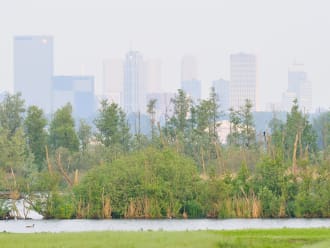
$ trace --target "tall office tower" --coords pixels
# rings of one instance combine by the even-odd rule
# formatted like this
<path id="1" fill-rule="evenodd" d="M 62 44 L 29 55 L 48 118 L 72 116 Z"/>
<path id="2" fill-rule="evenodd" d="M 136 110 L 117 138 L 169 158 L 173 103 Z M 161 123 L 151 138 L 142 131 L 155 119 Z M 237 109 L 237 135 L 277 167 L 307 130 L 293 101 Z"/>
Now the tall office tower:
<path id="1" fill-rule="evenodd" d="M 150 59 L 145 62 L 145 75 L 146 89 L 148 93 L 150 93 L 161 92 L 162 76 L 162 64 L 161 60 L 157 59 Z"/>
<path id="2" fill-rule="evenodd" d="M 190 55 L 186 55 L 182 57 L 181 66 L 181 89 L 189 96 L 190 96 L 193 101 L 196 102 L 200 99 L 201 99 L 201 82 L 198 78 L 198 70 L 197 61 L 195 57 Z"/>
<path id="3" fill-rule="evenodd" d="M 51 90 L 53 71 L 53 38 L 49 36 L 18 36 L 14 38 L 14 89 L 15 93 L 20 92 L 22 93 L 22 97 L 25 99 L 26 105 L 36 105 L 41 108 L 47 113 L 50 113 L 50 106 Z"/>
<path id="4" fill-rule="evenodd" d="M 289 69 L 288 74 L 288 87 L 287 94 L 295 95 L 298 101 L 298 103 L 301 109 L 302 110 L 306 112 L 311 112 L 312 110 L 312 88 L 311 83 L 308 79 L 307 73 L 304 70 L 303 65 L 299 64 L 295 64 Z M 285 110 L 290 111 L 290 108 Z"/>
<path id="5" fill-rule="evenodd" d="M 230 83 L 228 80 L 220 79 L 212 82 L 212 86 L 214 89 L 218 99 L 218 102 L 220 110 L 223 111 L 228 112 L 230 105 L 229 98 L 230 100 Z"/>
<path id="6" fill-rule="evenodd" d="M 119 59 L 108 59 L 110 60 L 105 60 L 103 63 L 103 98 L 105 97 L 107 99 L 111 102 L 113 102 L 120 105 L 122 101 L 123 84 L 124 76 L 124 68 L 123 61 Z"/>
<path id="7" fill-rule="evenodd" d="M 230 77 L 231 75 L 230 84 L 230 107 L 237 109 L 245 105 L 246 98 L 250 100 L 253 106 L 252 110 L 254 111 L 258 109 L 257 94 L 258 89 L 257 78 L 257 65 L 256 56 L 252 54 L 239 53 L 237 54 L 232 54 L 230 57 L 231 62 L 231 66 Z"/>
<path id="8" fill-rule="evenodd" d="M 68 103 L 72 104 L 73 110 L 73 115 L 75 119 L 86 118 L 91 118 L 95 113 L 95 106 L 94 83 L 94 76 L 53 76 L 52 97 L 52 112 L 55 112 L 58 108 L 62 107 Z"/>
<path id="9" fill-rule="evenodd" d="M 123 99 L 123 106 L 126 113 L 139 113 L 137 112 L 146 113 L 146 89 L 144 73 L 144 64 L 142 55 L 137 51 L 130 51 L 126 54 L 126 58 L 124 64 L 124 76 Z"/>

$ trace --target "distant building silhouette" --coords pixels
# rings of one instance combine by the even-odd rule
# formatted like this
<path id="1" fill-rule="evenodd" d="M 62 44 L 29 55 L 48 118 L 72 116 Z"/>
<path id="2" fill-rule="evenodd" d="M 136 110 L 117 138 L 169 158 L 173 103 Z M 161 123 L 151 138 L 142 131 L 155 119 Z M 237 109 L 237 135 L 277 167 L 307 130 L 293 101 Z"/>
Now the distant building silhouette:
<path id="1" fill-rule="evenodd" d="M 50 106 L 52 78 L 53 74 L 53 38 L 50 36 L 16 36 L 14 39 L 14 89 L 15 93 L 20 92 L 25 100 L 27 105 L 36 105 L 41 108 L 47 113 L 50 113 L 51 108 Z"/>
<path id="2" fill-rule="evenodd" d="M 307 74 L 304 70 L 303 65 L 299 64 L 295 64 L 288 70 L 288 89 L 284 96 L 283 103 L 285 111 L 290 111 L 292 104 L 292 98 L 297 98 L 299 106 L 302 111 L 308 112 L 312 112 L 312 86 Z"/>
<path id="3" fill-rule="evenodd" d="M 230 83 L 228 80 L 220 79 L 212 82 L 212 86 L 215 90 L 216 96 L 217 94 L 218 102 L 221 111 L 229 112 L 228 111 L 230 107 L 230 101 L 229 103 L 230 97 Z"/>
<path id="4" fill-rule="evenodd" d="M 123 104 L 122 104 L 126 113 L 139 113 L 137 112 L 146 113 L 146 87 L 144 71 L 144 64 L 142 55 L 137 51 L 129 51 L 126 55 L 124 67 Z"/>
<path id="5" fill-rule="evenodd" d="M 256 56 L 252 54 L 239 53 L 237 54 L 232 54 L 230 57 L 230 107 L 233 107 L 234 109 L 238 109 L 243 106 L 244 106 L 246 99 L 250 100 L 253 106 L 253 111 L 258 110 L 257 93 L 258 89 L 257 80 L 257 63 Z"/>
<path id="6" fill-rule="evenodd" d="M 198 68 L 197 61 L 195 57 L 191 55 L 186 55 L 182 57 L 181 66 L 181 89 L 196 103 L 197 101 L 201 99 L 201 82 L 198 78 Z"/>
<path id="7" fill-rule="evenodd" d="M 201 81 L 196 79 L 192 80 L 188 80 L 184 81 L 181 82 L 181 88 L 196 104 L 197 102 L 197 101 L 201 99 Z"/>
<path id="8" fill-rule="evenodd" d="M 73 115 L 76 120 L 82 118 L 86 119 L 92 116 L 95 112 L 94 82 L 94 76 L 53 76 L 52 97 L 52 112 L 54 112 L 59 108 L 65 106 L 69 101 L 73 108 Z"/>

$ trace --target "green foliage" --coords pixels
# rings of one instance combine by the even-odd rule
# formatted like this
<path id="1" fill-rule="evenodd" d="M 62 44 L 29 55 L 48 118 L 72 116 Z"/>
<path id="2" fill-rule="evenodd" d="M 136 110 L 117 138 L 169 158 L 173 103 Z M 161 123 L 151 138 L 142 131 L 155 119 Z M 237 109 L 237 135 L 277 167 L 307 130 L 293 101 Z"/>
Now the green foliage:
<path id="1" fill-rule="evenodd" d="M 148 149 L 119 159 L 108 165 L 102 165 L 91 170 L 86 176 L 80 185 L 75 188 L 75 192 L 76 200 L 82 203 L 82 209 L 86 216 L 92 218 L 102 218 L 104 205 L 101 200 L 110 199 L 112 212 L 116 215 L 127 217 L 159 217 L 168 215 L 173 216 L 178 216 L 182 207 L 190 200 L 194 198 L 194 186 L 198 180 L 198 175 L 196 169 L 190 161 L 170 150 L 159 151 L 150 148 Z"/>
<path id="2" fill-rule="evenodd" d="M 314 122 L 313 128 L 315 132 L 317 135 L 317 141 L 318 147 L 322 150 L 323 154 L 323 158 L 326 159 L 329 157 L 330 134 L 330 113 L 328 110 L 327 112 L 320 114 L 320 116 L 315 119 Z"/>
<path id="3" fill-rule="evenodd" d="M 296 135 L 298 136 L 298 144 L 297 156 L 298 158 L 304 156 L 306 151 L 311 153 L 316 151 L 316 134 L 308 120 L 308 116 L 299 111 L 299 106 L 297 100 L 295 100 L 290 113 L 287 114 L 287 119 L 284 128 L 284 149 L 286 152 L 286 159 L 291 159 L 292 157 Z"/>
<path id="4" fill-rule="evenodd" d="M 77 135 L 75 131 L 75 127 L 74 120 L 72 116 L 72 107 L 69 103 L 56 111 L 51 121 L 49 131 L 49 143 L 52 149 L 55 150 L 60 147 L 68 148 L 70 151 L 78 151 L 79 145 L 79 141 Z"/>
<path id="5" fill-rule="evenodd" d="M 3 101 L 0 104 L 0 167 L 6 171 L 10 171 L 10 169 L 23 173 L 26 165 L 26 161 L 29 156 L 27 152 L 24 134 L 23 125 L 24 102 L 25 101 L 21 99 L 21 95 L 19 94 L 12 95 L 6 94 Z"/>
<path id="6" fill-rule="evenodd" d="M 220 145 L 217 134 L 219 114 L 216 93 L 212 90 L 208 99 L 193 104 L 189 98 L 183 91 L 179 90 L 173 101 L 173 116 L 167 119 L 163 129 L 155 130 L 155 101 L 149 101 L 148 108 L 152 130 L 151 138 L 145 135 L 137 128 L 135 135 L 131 137 L 125 114 L 118 105 L 102 101 L 98 116 L 94 121 L 97 133 L 93 136 L 92 127 L 82 120 L 76 133 L 72 114 L 72 108 L 69 104 L 56 111 L 46 131 L 47 122 L 41 110 L 34 106 L 28 108 L 27 113 L 24 120 L 24 101 L 20 99 L 20 95 L 7 95 L 0 105 L 0 190 L 16 196 L 23 192 L 33 203 L 34 208 L 48 218 L 161 218 L 165 217 L 190 218 L 208 217 L 212 218 L 303 217 L 330 217 L 330 195 L 328 129 L 330 117 L 326 114 L 315 121 L 315 127 L 310 124 L 307 116 L 300 111 L 296 101 L 285 122 L 281 122 L 274 117 L 270 124 L 271 133 L 263 136 L 263 140 L 256 142 L 256 134 L 249 100 L 241 109 L 230 112 L 231 133 L 228 139 L 229 145 Z M 320 147 L 324 156 L 318 156 L 316 145 L 316 134 L 316 127 L 322 136 Z M 46 154 L 45 145 L 48 130 L 50 148 Z"/>
<path id="7" fill-rule="evenodd" d="M 0 220 L 6 219 L 6 217 L 9 217 L 10 207 L 9 208 L 9 203 L 8 201 L 4 199 L 0 199 Z"/>
<path id="8" fill-rule="evenodd" d="M 147 113 L 148 113 L 150 117 L 151 131 L 151 140 L 154 141 L 155 139 L 155 123 L 156 121 L 155 117 L 156 113 L 155 107 L 156 108 L 157 99 L 150 99 L 150 100 L 147 105 Z"/>
<path id="9" fill-rule="evenodd" d="M 231 131 L 227 139 L 229 144 L 234 146 L 238 146 L 247 148 L 251 148 L 255 147 L 256 141 L 256 136 L 252 112 L 252 105 L 251 101 L 247 99 L 244 106 L 239 109 L 240 110 L 235 110 L 231 108 L 229 116 L 230 119 Z"/>
<path id="10" fill-rule="evenodd" d="M 25 111 L 24 106 L 24 101 L 21 97 L 21 95 L 22 94 L 18 93 L 13 95 L 7 94 L 5 94 L 4 99 L 1 103 L 0 106 L 0 125 L 2 129 L 8 130 L 8 135 L 9 139 L 12 135 L 14 135 L 17 130 L 18 129 L 22 127 L 23 119 L 23 115 Z"/>
<path id="11" fill-rule="evenodd" d="M 94 121 L 96 127 L 98 131 L 96 135 L 97 140 L 103 144 L 104 146 L 108 147 L 119 144 L 125 152 L 129 150 L 130 135 L 125 113 L 121 109 L 116 103 L 109 104 L 107 100 L 101 100 L 101 106 L 98 117 Z"/>
<path id="12" fill-rule="evenodd" d="M 265 186 L 259 191 L 259 195 L 258 195 L 261 201 L 262 207 L 262 217 L 268 218 L 271 217 L 279 217 L 280 204 L 280 200 L 278 196 L 274 194 L 275 193 Z"/>
<path id="13" fill-rule="evenodd" d="M 309 173 L 305 173 L 301 176 L 303 180 L 299 183 L 299 190 L 295 200 L 295 212 L 298 217 L 309 217 L 307 218 L 316 217 L 330 217 L 330 204 L 329 206 L 330 200 L 329 192 L 330 186 L 330 179 L 328 173 L 319 175 L 316 180 L 312 177 L 315 177 L 315 172 L 309 171 Z"/>
<path id="14" fill-rule="evenodd" d="M 171 102 L 173 105 L 173 115 L 170 120 L 168 124 L 168 130 L 165 130 L 173 137 L 175 137 L 175 135 L 180 133 L 183 134 L 188 124 L 187 118 L 190 108 L 191 104 L 191 100 L 190 99 L 183 90 L 179 89 L 177 94 L 172 100 L 171 98 Z"/>
<path id="15" fill-rule="evenodd" d="M 27 115 L 24 122 L 25 131 L 27 143 L 29 150 L 33 153 L 34 157 L 34 161 L 37 165 L 38 171 L 42 171 L 45 160 L 45 147 L 47 144 L 47 133 L 45 129 L 46 125 L 47 125 L 47 121 L 42 110 L 35 106 L 30 106 L 27 111 Z"/>
<path id="16" fill-rule="evenodd" d="M 92 137 L 92 127 L 86 123 L 87 122 L 81 119 L 79 123 L 78 135 L 80 146 L 82 151 L 86 151 L 88 144 L 89 144 Z"/>

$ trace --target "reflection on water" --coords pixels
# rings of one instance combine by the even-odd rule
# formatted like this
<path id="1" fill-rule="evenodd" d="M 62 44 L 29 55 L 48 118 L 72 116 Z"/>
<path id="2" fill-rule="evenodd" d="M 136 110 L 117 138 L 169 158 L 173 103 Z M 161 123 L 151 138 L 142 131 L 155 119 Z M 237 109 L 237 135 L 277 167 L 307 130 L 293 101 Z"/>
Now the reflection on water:
<path id="1" fill-rule="evenodd" d="M 325 227 L 330 228 L 330 219 L 237 219 L 215 220 L 208 219 L 188 220 L 177 220 L 174 219 L 170 220 L 20 220 L 0 221 L 0 232 L 6 231 L 7 232 L 25 233 L 42 232 L 69 232 L 92 231 L 146 231 L 151 230 L 155 231 L 162 230 L 166 231 L 205 230 L 225 230 L 252 229 L 292 228 L 316 228 Z"/>

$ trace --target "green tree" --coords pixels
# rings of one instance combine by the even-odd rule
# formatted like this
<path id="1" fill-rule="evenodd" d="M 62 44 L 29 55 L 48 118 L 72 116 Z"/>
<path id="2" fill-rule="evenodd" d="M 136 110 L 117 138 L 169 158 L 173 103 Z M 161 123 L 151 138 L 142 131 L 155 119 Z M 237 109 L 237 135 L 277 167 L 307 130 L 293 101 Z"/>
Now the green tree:
<path id="1" fill-rule="evenodd" d="M 241 144 L 241 132 L 240 127 L 242 120 L 241 122 L 241 117 L 239 111 L 232 108 L 230 108 L 229 111 L 230 132 L 230 133 L 227 138 L 228 142 L 231 146 L 240 146 Z"/>
<path id="2" fill-rule="evenodd" d="M 252 113 L 252 109 L 253 105 L 249 99 L 247 99 L 244 106 L 242 107 L 240 112 L 242 121 L 241 126 L 242 142 L 244 146 L 249 147 L 255 145 L 256 140 L 256 136 L 254 122 Z"/>
<path id="3" fill-rule="evenodd" d="M 75 129 L 75 125 L 74 120 L 72 116 L 72 106 L 68 103 L 63 107 L 59 109 L 55 112 L 54 116 L 51 121 L 49 131 L 49 141 L 50 145 L 54 150 L 60 147 L 66 148 L 71 151 L 78 151 L 79 147 L 79 141 Z"/>
<path id="4" fill-rule="evenodd" d="M 218 139 L 217 130 L 217 129 L 220 125 L 218 122 L 219 119 L 223 113 L 220 111 L 219 110 L 220 106 L 218 102 L 219 102 L 218 97 L 215 91 L 215 89 L 216 88 L 212 87 L 211 88 L 209 99 L 210 115 L 210 121 L 211 125 L 210 129 L 211 131 L 211 135 L 213 135 L 215 139 Z"/>
<path id="5" fill-rule="evenodd" d="M 179 89 L 178 93 L 175 97 L 171 99 L 171 103 L 173 104 L 173 115 L 169 122 L 169 124 L 172 128 L 172 135 L 174 135 L 174 132 L 183 134 L 188 124 L 188 116 L 191 105 L 191 100 L 186 94 L 183 90 Z"/>
<path id="6" fill-rule="evenodd" d="M 36 106 L 30 106 L 27 111 L 27 115 L 24 122 L 27 144 L 30 150 L 34 156 L 34 161 L 37 165 L 39 171 L 41 171 L 45 158 L 45 147 L 47 143 L 47 133 L 45 129 L 46 125 L 47 125 L 47 121 L 42 110 Z"/>
<path id="7" fill-rule="evenodd" d="M 6 94 L 3 101 L 0 104 L 0 167 L 4 175 L 5 188 L 12 191 L 21 190 L 26 181 L 28 174 L 32 172 L 31 161 L 31 157 L 26 145 L 25 137 L 23 127 L 23 115 L 25 111 L 24 106 L 24 100 L 22 100 L 20 94 L 10 95 L 11 94 Z"/>
<path id="8" fill-rule="evenodd" d="M 217 140 L 218 136 L 217 133 L 217 129 L 219 126 L 218 120 L 221 114 L 219 111 L 219 106 L 217 102 L 217 97 L 213 87 L 211 89 L 209 99 L 205 100 L 202 100 L 199 105 L 196 106 L 197 116 L 197 132 L 199 133 L 203 133 L 207 132 L 208 134 L 208 138 L 211 140 Z"/>
<path id="9" fill-rule="evenodd" d="M 78 135 L 80 146 L 83 152 L 84 151 L 86 150 L 92 136 L 92 128 L 90 125 L 89 126 L 85 120 L 81 119 L 79 123 Z"/>
<path id="10" fill-rule="evenodd" d="M 8 94 L 5 94 L 4 98 L 0 105 L 0 122 L 1 128 L 8 130 L 8 137 L 13 136 L 17 129 L 21 128 L 22 127 L 23 121 L 23 115 L 25 111 L 24 105 L 24 101 L 21 97 L 21 94 L 19 93 L 12 95 Z"/>
<path id="11" fill-rule="evenodd" d="M 182 214 L 182 210 L 187 203 L 192 201 L 196 198 L 195 189 L 199 179 L 194 163 L 190 160 L 170 149 L 161 151 L 151 148 L 139 151 L 116 160 L 110 164 L 98 166 L 89 171 L 81 183 L 74 190 L 77 201 L 81 202 L 81 211 L 87 215 L 82 217 L 99 218 L 104 218 L 104 213 L 110 209 L 112 216 L 131 218 L 144 217 L 154 218 L 167 217 L 178 217 Z M 111 208 L 107 208 L 107 200 L 110 202 Z"/>
<path id="12" fill-rule="evenodd" d="M 157 101 L 157 99 L 152 99 L 148 102 L 147 107 L 147 113 L 148 113 L 150 117 L 151 131 L 151 139 L 154 140 L 155 136 L 155 121 L 156 123 L 155 116 L 156 112 L 155 109 Z"/>
<path id="13" fill-rule="evenodd" d="M 231 128 L 229 137 L 228 138 L 229 144 L 236 146 L 242 146 L 248 148 L 253 147 L 256 142 L 256 137 L 253 117 L 252 110 L 252 105 L 251 101 L 247 99 L 244 106 L 243 106 L 238 110 L 230 109 L 230 113 L 229 115 Z"/>
<path id="14" fill-rule="evenodd" d="M 328 111 L 321 114 L 315 119 L 314 120 L 313 126 L 315 131 L 317 135 L 317 143 L 319 147 L 323 152 L 323 158 L 325 159 L 329 157 L 330 134 L 330 111 Z"/>
<path id="15" fill-rule="evenodd" d="M 268 137 L 266 137 L 268 146 L 267 149 L 268 149 L 268 153 L 272 154 L 273 158 L 274 156 L 284 159 L 283 155 L 285 151 L 284 148 L 284 135 L 285 123 L 279 119 L 277 117 L 275 113 L 274 113 L 273 117 L 269 123 L 270 133 L 271 131 L 270 137 L 270 141 Z"/>
<path id="16" fill-rule="evenodd" d="M 97 118 L 96 118 L 94 122 L 97 129 L 96 137 L 98 141 L 102 143 L 104 146 L 109 147 L 115 145 L 120 145 L 122 149 L 127 150 L 129 149 L 129 139 L 130 139 L 128 123 L 127 122 L 125 113 L 121 109 L 116 103 L 109 104 L 107 100 L 101 100 L 101 107 L 99 110 L 99 114 Z"/>
<path id="17" fill-rule="evenodd" d="M 297 99 L 295 99 L 290 113 L 287 114 L 287 119 L 285 124 L 284 133 L 284 148 L 286 152 L 286 159 L 291 160 L 293 156 L 295 149 L 296 151 L 294 157 L 300 158 L 302 156 L 307 152 L 312 152 L 312 153 L 316 151 L 316 134 L 311 125 L 308 119 L 308 116 L 304 114 L 300 111 Z"/>

